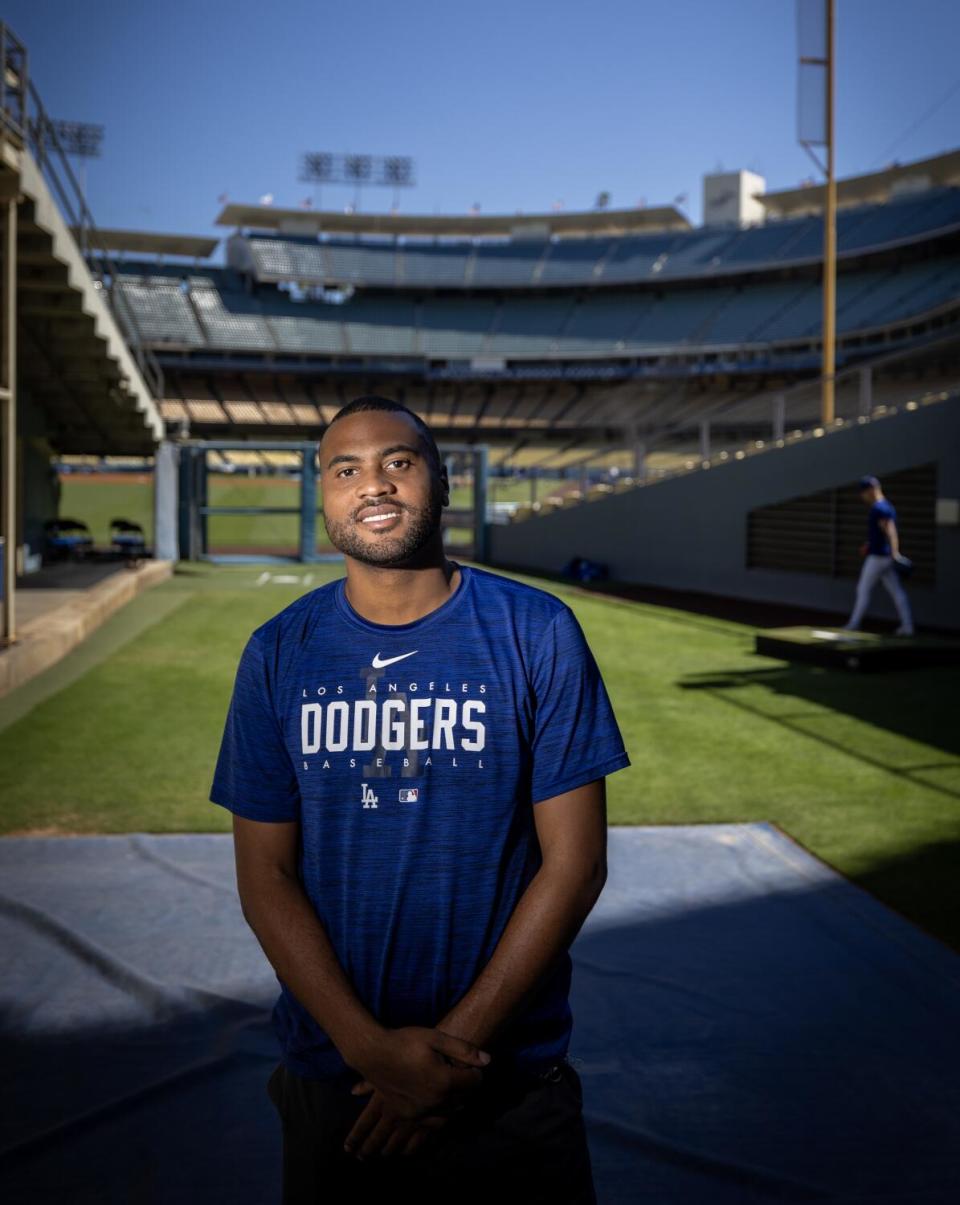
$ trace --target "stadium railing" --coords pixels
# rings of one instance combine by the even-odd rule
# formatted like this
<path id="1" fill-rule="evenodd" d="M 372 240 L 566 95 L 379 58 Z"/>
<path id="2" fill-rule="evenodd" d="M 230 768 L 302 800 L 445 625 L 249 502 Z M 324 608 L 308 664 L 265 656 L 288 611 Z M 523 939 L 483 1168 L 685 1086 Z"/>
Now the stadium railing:
<path id="1" fill-rule="evenodd" d="M 873 377 L 916 354 L 916 349 L 903 349 L 839 372 L 834 379 L 838 414 L 830 425 L 821 424 L 819 408 L 823 377 L 801 382 L 787 389 L 761 392 L 745 398 L 705 404 L 696 400 L 678 409 L 672 420 L 645 434 L 645 452 L 648 457 L 687 447 L 687 455 L 677 455 L 668 467 L 644 469 L 641 475 L 621 474 L 610 486 L 617 491 L 651 485 L 666 479 L 771 452 L 793 444 L 819 439 L 841 431 L 942 402 L 960 404 L 960 380 L 945 381 L 938 389 L 907 383 L 886 385 L 881 391 L 888 401 L 878 402 L 872 387 Z M 522 521 L 558 508 L 593 501 L 611 492 L 593 487 L 587 490 L 573 486 L 562 494 L 552 494 L 537 502 L 517 505 L 511 521 Z M 738 441 L 736 431 L 767 426 L 769 436 Z M 714 448 L 713 432 L 723 425 L 727 446 Z M 579 467 L 587 474 L 593 459 L 585 456 Z M 956 335 L 942 341 L 956 344 Z M 694 446 L 690 447 L 690 432 L 694 434 Z"/>

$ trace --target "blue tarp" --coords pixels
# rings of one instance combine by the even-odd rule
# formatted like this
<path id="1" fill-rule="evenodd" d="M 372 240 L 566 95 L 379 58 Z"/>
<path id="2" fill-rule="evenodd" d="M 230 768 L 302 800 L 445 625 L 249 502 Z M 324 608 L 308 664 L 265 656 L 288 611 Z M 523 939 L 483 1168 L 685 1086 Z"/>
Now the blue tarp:
<path id="1" fill-rule="evenodd" d="M 572 1061 L 582 1077 L 586 1123 L 600 1205 L 639 1202 L 747 1205 L 777 1201 L 879 1202 L 938 1205 L 960 1201 L 960 957 L 818 861 L 770 824 L 609 828 L 607 887 L 574 945 Z M 280 1126 L 264 1085 L 279 1055 L 268 1017 L 278 990 L 272 969 L 239 911 L 230 835 L 103 836 L 0 839 L 0 989 L 4 1119 L 0 1165 L 4 1202 L 270 1205 L 279 1199 Z"/>

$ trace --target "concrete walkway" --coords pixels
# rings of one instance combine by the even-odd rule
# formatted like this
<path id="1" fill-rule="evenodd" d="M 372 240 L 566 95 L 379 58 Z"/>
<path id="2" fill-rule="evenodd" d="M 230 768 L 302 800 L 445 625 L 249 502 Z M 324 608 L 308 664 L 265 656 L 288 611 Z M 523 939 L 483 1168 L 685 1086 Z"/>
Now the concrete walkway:
<path id="1" fill-rule="evenodd" d="M 16 594 L 17 638 L 14 644 L 0 650 L 0 698 L 53 665 L 83 641 L 109 617 L 144 590 L 170 577 L 173 571 L 172 561 L 148 561 L 132 569 L 120 562 L 67 564 L 48 567 L 18 582 Z"/>

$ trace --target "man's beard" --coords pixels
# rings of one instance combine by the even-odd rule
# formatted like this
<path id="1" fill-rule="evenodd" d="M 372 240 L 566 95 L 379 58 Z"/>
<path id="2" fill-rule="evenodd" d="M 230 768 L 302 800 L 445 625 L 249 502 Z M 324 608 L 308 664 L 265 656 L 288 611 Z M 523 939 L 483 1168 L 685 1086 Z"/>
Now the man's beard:
<path id="1" fill-rule="evenodd" d="M 330 520 L 324 511 L 324 525 L 331 543 L 345 555 L 371 565 L 386 566 L 404 562 L 415 556 L 434 536 L 440 526 L 443 506 L 443 488 L 441 483 L 434 481 L 428 505 L 421 510 L 388 502 L 377 505 L 393 505 L 403 515 L 401 530 L 396 534 L 381 533 L 372 539 L 363 535 L 358 529 L 358 521 L 353 519 L 341 523 Z"/>

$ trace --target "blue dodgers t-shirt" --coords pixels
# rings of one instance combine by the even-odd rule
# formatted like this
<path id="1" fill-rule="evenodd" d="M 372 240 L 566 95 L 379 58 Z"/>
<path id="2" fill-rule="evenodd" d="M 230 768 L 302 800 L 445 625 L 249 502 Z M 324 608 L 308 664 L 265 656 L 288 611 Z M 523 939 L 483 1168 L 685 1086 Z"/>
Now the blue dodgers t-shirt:
<path id="1" fill-rule="evenodd" d="M 896 523 L 896 512 L 892 504 L 885 499 L 879 499 L 871 505 L 868 515 L 868 553 L 876 555 L 891 555 L 891 546 L 880 525 L 880 519 L 892 518 Z"/>
<path id="2" fill-rule="evenodd" d="M 211 801 L 252 820 L 301 822 L 301 881 L 360 1000 L 385 1027 L 434 1026 L 466 993 L 490 959 L 518 901 L 542 862 L 533 813 L 535 804 L 631 765 L 596 662 L 573 611 L 553 594 L 492 572 L 453 562 L 461 571 L 460 585 L 440 607 L 410 624 L 388 625 L 366 621 L 350 606 L 343 578 L 306 594 L 252 633 L 240 661 L 210 795 Z M 499 1058 L 536 1071 L 566 1055 L 573 1022 L 568 1000 L 572 963 L 566 951 L 517 1017 L 488 1046 Z M 348 1070 L 337 1048 L 279 977 L 281 992 L 272 1014 L 284 1061 L 297 1075 L 332 1079 Z"/>

